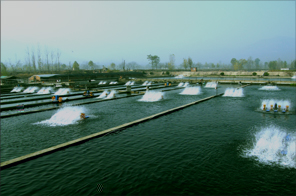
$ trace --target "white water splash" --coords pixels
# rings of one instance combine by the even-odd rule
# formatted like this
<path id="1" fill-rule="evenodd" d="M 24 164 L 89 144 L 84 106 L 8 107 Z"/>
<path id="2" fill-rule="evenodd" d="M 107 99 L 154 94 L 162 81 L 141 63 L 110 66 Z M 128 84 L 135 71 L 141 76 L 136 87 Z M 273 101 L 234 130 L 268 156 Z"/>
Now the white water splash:
<path id="1" fill-rule="evenodd" d="M 104 98 L 108 99 L 116 97 L 116 95 L 114 95 L 118 92 L 115 90 L 113 90 L 109 91 L 111 90 L 107 90 L 103 91 L 103 93 L 98 97 L 96 98 Z"/>
<path id="2" fill-rule="evenodd" d="M 201 94 L 201 87 L 197 86 L 195 87 L 187 87 L 179 94 L 186 95 L 197 95 Z"/>
<path id="3" fill-rule="evenodd" d="M 33 124 L 42 124 L 50 126 L 64 126 L 72 124 L 75 124 L 79 122 L 81 113 L 85 113 L 87 117 L 88 116 L 84 107 L 66 107 L 59 109 L 50 119 L 35 123 Z"/>
<path id="4" fill-rule="evenodd" d="M 259 90 L 272 90 L 270 91 L 277 90 L 281 90 L 276 86 L 264 86 L 258 89 Z"/>
<path id="5" fill-rule="evenodd" d="M 179 83 L 177 87 L 183 87 L 184 83 L 182 82 L 180 83 Z"/>
<path id="6" fill-rule="evenodd" d="M 185 82 L 183 86 L 183 87 L 187 87 L 189 84 L 189 82 Z"/>
<path id="7" fill-rule="evenodd" d="M 158 101 L 163 99 L 164 95 L 164 93 L 163 92 L 153 91 L 146 91 L 146 92 L 140 100 L 137 101 L 149 102 L 153 102 Z"/>
<path id="8" fill-rule="evenodd" d="M 131 85 L 131 81 L 127 81 L 129 82 L 125 83 L 126 86 Z"/>
<path id="9" fill-rule="evenodd" d="M 290 101 L 289 100 L 285 100 L 269 99 L 264 99 L 263 101 L 262 99 L 261 108 L 259 109 L 263 109 L 263 105 L 266 105 L 266 109 L 270 109 L 270 106 L 273 105 L 273 109 L 275 107 L 275 103 L 277 103 L 277 107 L 279 107 L 280 104 L 282 110 L 286 108 L 286 106 L 290 106 L 289 107 L 290 112 L 292 110 L 292 106 Z"/>
<path id="10" fill-rule="evenodd" d="M 206 88 L 214 88 L 218 87 L 218 83 L 216 82 L 208 82 L 205 87 Z"/>
<path id="11" fill-rule="evenodd" d="M 146 81 L 142 84 L 143 86 L 147 85 L 148 81 Z"/>
<path id="12" fill-rule="evenodd" d="M 111 82 L 108 84 L 117 84 L 119 82 Z"/>
<path id="13" fill-rule="evenodd" d="M 56 91 L 54 95 L 64 95 L 71 94 L 71 92 L 70 88 L 60 88 L 57 92 Z"/>
<path id="14" fill-rule="evenodd" d="M 225 92 L 223 96 L 226 97 L 242 97 L 244 96 L 243 91 L 243 89 L 241 88 L 226 88 Z"/>
<path id="15" fill-rule="evenodd" d="M 115 98 L 115 94 L 118 93 L 114 90 L 111 90 L 111 92 L 109 94 L 106 98 L 107 99 Z"/>
<path id="16" fill-rule="evenodd" d="M 12 91 L 9 92 L 20 92 L 25 88 L 23 87 L 14 87 Z"/>
<path id="17" fill-rule="evenodd" d="M 296 168 L 296 146 L 295 133 L 290 133 L 278 127 L 274 126 L 268 126 L 270 127 L 263 128 L 254 134 L 254 140 L 251 148 L 243 150 L 245 157 L 254 157 L 258 161 L 262 163 L 270 165 L 275 164 L 286 167 Z"/>
<path id="18" fill-rule="evenodd" d="M 296 79 L 296 75 L 295 74 L 292 78 L 291 76 L 291 79 Z"/>
<path id="19" fill-rule="evenodd" d="M 32 87 L 27 91 L 25 92 L 27 93 L 36 93 L 39 89 L 39 87 Z"/>
<path id="20" fill-rule="evenodd" d="M 43 87 L 36 93 L 39 94 L 51 94 L 53 92 L 53 88 L 51 87 Z"/>
<path id="21" fill-rule="evenodd" d="M 179 75 L 174 78 L 184 78 L 184 75 Z"/>

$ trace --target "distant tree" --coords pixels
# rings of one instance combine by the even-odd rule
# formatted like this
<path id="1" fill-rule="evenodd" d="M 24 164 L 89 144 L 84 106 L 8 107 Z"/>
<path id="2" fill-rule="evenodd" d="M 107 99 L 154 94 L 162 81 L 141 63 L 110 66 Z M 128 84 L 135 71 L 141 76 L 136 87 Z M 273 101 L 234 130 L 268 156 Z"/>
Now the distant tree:
<path id="1" fill-rule="evenodd" d="M 287 68 L 287 63 L 288 62 L 284 61 L 282 66 L 283 68 Z"/>
<path id="2" fill-rule="evenodd" d="M 236 58 L 232 58 L 231 61 L 232 66 L 234 67 L 234 65 L 237 61 Z"/>
<path id="3" fill-rule="evenodd" d="M 133 69 L 135 69 L 139 66 L 136 62 L 132 61 L 134 62 L 130 62 L 125 66 L 129 69 L 135 70 Z"/>
<path id="4" fill-rule="evenodd" d="M 295 60 L 291 62 L 291 67 L 292 69 L 296 69 L 296 60 Z"/>
<path id="5" fill-rule="evenodd" d="M 36 67 L 35 54 L 35 53 L 33 46 L 31 51 L 32 53 L 31 52 L 32 66 L 35 73 L 36 71 Z"/>
<path id="6" fill-rule="evenodd" d="M 165 67 L 166 67 L 170 70 L 176 69 L 175 68 L 175 55 L 174 54 L 170 54 L 169 57 L 169 63 L 166 63 Z"/>
<path id="7" fill-rule="evenodd" d="M 110 66 L 111 69 L 114 70 L 115 70 L 116 65 L 114 64 L 116 63 L 111 63 Z"/>
<path id="8" fill-rule="evenodd" d="M 54 64 L 53 62 L 54 60 L 54 51 L 51 51 L 51 55 L 50 53 L 51 57 L 51 69 L 53 72 L 54 68 Z"/>
<path id="9" fill-rule="evenodd" d="M 184 68 L 185 69 L 189 68 L 188 67 L 188 63 L 187 59 L 183 59 L 183 64 L 182 65 Z"/>
<path id="10" fill-rule="evenodd" d="M 239 70 L 243 69 L 244 65 L 246 65 L 248 61 L 245 59 L 241 59 L 238 61 L 239 69 Z"/>
<path id="11" fill-rule="evenodd" d="M 47 46 L 45 46 L 44 53 L 45 53 L 46 61 L 46 70 L 49 71 L 50 70 L 49 61 L 49 52 Z"/>
<path id="12" fill-rule="evenodd" d="M 41 51 L 39 43 L 37 46 L 37 62 L 39 71 L 41 71 L 42 67 Z"/>
<path id="13" fill-rule="evenodd" d="M 250 56 L 247 61 L 246 63 L 246 67 L 247 69 L 251 69 L 253 67 L 254 61 L 253 61 L 251 56 Z"/>
<path id="14" fill-rule="evenodd" d="M 62 64 L 61 67 L 62 70 L 65 70 L 67 68 L 66 64 Z"/>
<path id="15" fill-rule="evenodd" d="M 214 69 L 215 68 L 215 64 L 213 63 L 211 63 L 211 68 Z"/>
<path id="16" fill-rule="evenodd" d="M 259 65 L 260 59 L 258 58 L 255 59 L 255 64 L 257 70 L 259 67 Z"/>
<path id="17" fill-rule="evenodd" d="M 76 60 L 73 64 L 73 70 L 79 70 L 79 65 Z"/>
<path id="18" fill-rule="evenodd" d="M 157 70 L 157 66 L 160 61 L 160 59 L 157 55 L 151 56 L 153 55 L 147 55 L 147 58 L 150 62 L 153 69 L 155 67 Z"/>
<path id="19" fill-rule="evenodd" d="M 8 74 L 6 66 L 1 62 L 1 76 L 7 76 Z"/>
<path id="20" fill-rule="evenodd" d="M 277 66 L 277 61 L 270 61 L 268 64 L 269 70 L 276 70 Z"/>
<path id="21" fill-rule="evenodd" d="M 189 56 L 188 59 L 188 65 L 191 70 L 193 63 L 193 62 L 191 58 Z"/>
<path id="22" fill-rule="evenodd" d="M 60 59 L 61 53 L 59 49 L 58 48 L 56 52 L 57 66 L 57 70 L 60 70 Z"/>

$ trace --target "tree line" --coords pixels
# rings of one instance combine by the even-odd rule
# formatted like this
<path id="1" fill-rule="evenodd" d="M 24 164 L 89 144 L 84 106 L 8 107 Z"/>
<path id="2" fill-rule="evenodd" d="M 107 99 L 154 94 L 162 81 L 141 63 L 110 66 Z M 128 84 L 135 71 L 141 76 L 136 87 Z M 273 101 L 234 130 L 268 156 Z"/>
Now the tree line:
<path id="1" fill-rule="evenodd" d="M 60 62 L 61 52 L 59 49 L 53 50 L 49 50 L 47 46 L 43 47 L 43 53 L 39 44 L 37 46 L 37 50 L 33 47 L 29 48 L 28 46 L 26 49 L 26 56 L 24 65 L 15 55 L 15 60 L 13 63 L 10 58 L 6 64 L 1 61 L 1 75 L 9 75 L 9 73 L 23 72 L 48 73 L 55 71 L 72 70 L 84 70 L 105 69 L 111 71 L 126 70 L 145 69 L 149 68 L 153 69 L 157 69 L 176 70 L 176 69 L 189 70 L 195 66 L 198 70 L 203 69 L 228 69 L 237 71 L 240 70 L 253 70 L 258 69 L 279 70 L 282 68 L 289 68 L 296 69 L 296 62 L 295 60 L 290 63 L 283 61 L 279 58 L 279 59 L 275 61 L 263 62 L 257 57 L 254 61 L 251 56 L 247 59 L 239 59 L 233 58 L 230 60 L 230 64 L 221 63 L 221 61 L 217 64 L 204 62 L 203 64 L 199 62 L 194 63 L 191 57 L 183 58 L 182 64 L 176 65 L 175 60 L 175 55 L 170 53 L 169 57 L 168 62 L 161 62 L 159 56 L 151 54 L 147 55 L 148 65 L 142 66 L 137 63 L 133 61 L 125 64 L 125 60 L 116 65 L 113 61 L 109 66 L 95 64 L 92 60 L 84 62 L 80 65 L 76 60 L 74 63 L 69 62 L 68 65 Z"/>

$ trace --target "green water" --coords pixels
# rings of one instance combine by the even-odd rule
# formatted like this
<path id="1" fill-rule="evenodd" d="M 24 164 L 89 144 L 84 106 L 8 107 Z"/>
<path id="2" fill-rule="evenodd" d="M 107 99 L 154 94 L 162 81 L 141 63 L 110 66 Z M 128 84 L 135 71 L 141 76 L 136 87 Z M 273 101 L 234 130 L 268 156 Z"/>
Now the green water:
<path id="1" fill-rule="evenodd" d="M 255 112 L 261 105 L 261 99 L 288 99 L 291 104 L 290 109 L 295 108 L 296 98 L 295 88 L 287 87 L 280 87 L 281 91 L 258 91 L 259 86 L 249 86 L 244 89 L 244 97 L 219 97 L 117 132 L 87 142 L 1 171 L 1 195 L 8 195 L 181 195 L 296 195 L 296 159 L 292 160 L 292 164 L 286 165 L 276 160 L 267 162 L 261 158 L 246 156 L 246 151 L 251 150 L 256 143 L 255 134 L 261 132 L 265 128 L 277 130 L 282 133 L 295 134 L 296 120 L 295 115 L 271 115 Z M 81 109 L 91 116 L 88 120 L 73 124 L 62 126 L 50 126 L 46 124 L 33 124 L 49 119 L 55 114 L 67 110 L 51 111 L 4 119 L 1 120 L 1 162 L 112 127 L 188 103 L 215 94 L 215 89 L 202 89 L 202 95 L 179 95 L 181 90 L 166 92 L 163 101 L 153 102 L 138 102 L 139 97 L 135 97 L 93 104 L 85 105 Z M 223 86 L 218 92 L 223 92 L 227 86 Z M 104 188 L 98 190 L 98 186 Z"/>

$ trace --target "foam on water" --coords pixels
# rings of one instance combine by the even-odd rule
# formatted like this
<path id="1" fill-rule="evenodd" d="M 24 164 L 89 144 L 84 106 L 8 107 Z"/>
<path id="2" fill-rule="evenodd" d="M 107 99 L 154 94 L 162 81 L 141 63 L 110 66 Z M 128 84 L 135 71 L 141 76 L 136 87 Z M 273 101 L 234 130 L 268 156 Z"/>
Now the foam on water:
<path id="1" fill-rule="evenodd" d="M 32 88 L 33 87 L 29 87 L 27 88 L 22 92 L 24 93 L 28 93 Z"/>
<path id="2" fill-rule="evenodd" d="M 116 93 L 118 92 L 115 90 L 110 90 L 112 91 L 108 90 L 106 90 L 104 91 L 103 92 L 99 97 L 96 98 L 106 98 L 107 99 L 114 98 Z"/>
<path id="3" fill-rule="evenodd" d="M 180 83 L 179 83 L 177 87 L 181 87 L 185 84 L 182 82 Z"/>
<path id="4" fill-rule="evenodd" d="M 153 102 L 160 101 L 162 98 L 163 100 L 164 94 L 163 92 L 153 91 L 146 91 L 146 92 L 140 100 L 137 101 L 149 102 Z"/>
<path id="5" fill-rule="evenodd" d="M 36 93 L 39 89 L 39 87 L 31 87 L 31 89 L 30 89 L 25 93 Z"/>
<path id="6" fill-rule="evenodd" d="M 65 125 L 75 124 L 79 122 L 81 113 L 85 113 L 87 116 L 87 112 L 85 108 L 80 106 L 72 107 L 71 107 L 67 106 L 69 107 L 64 107 L 58 110 L 50 119 L 35 123 L 33 124 L 41 124 L 51 126 L 67 126 Z"/>
<path id="7" fill-rule="evenodd" d="M 107 97 L 106 98 L 106 99 L 110 99 L 115 97 L 116 92 L 117 93 L 115 90 L 111 90 L 111 91 Z"/>
<path id="8" fill-rule="evenodd" d="M 55 91 L 54 95 L 66 95 L 71 93 L 71 92 L 70 88 L 61 88 L 56 92 Z"/>
<path id="9" fill-rule="evenodd" d="M 258 89 L 259 90 L 272 90 L 270 91 L 275 90 L 281 90 L 276 86 L 264 86 Z"/>
<path id="10" fill-rule="evenodd" d="M 288 107 L 289 105 L 289 109 L 290 111 L 292 110 L 292 106 L 290 101 L 289 100 L 285 100 L 271 99 L 264 99 L 263 101 L 262 99 L 261 108 L 259 109 L 263 109 L 263 105 L 266 105 L 266 108 L 269 109 L 270 109 L 270 107 L 272 104 L 274 109 L 275 104 L 276 102 L 278 107 L 280 104 L 281 108 L 281 109 L 285 109 L 287 105 Z"/>
<path id="11" fill-rule="evenodd" d="M 12 91 L 9 92 L 20 92 L 25 88 L 23 87 L 14 87 Z"/>
<path id="12" fill-rule="evenodd" d="M 295 133 L 289 133 L 279 127 L 273 126 L 265 127 L 267 128 L 262 128 L 254 134 L 254 139 L 252 145 L 249 149 L 244 149 L 243 153 L 244 153 L 243 157 L 253 157 L 258 161 L 262 163 L 270 165 L 274 164 L 286 167 L 296 168 L 296 140 Z"/>
<path id="13" fill-rule="evenodd" d="M 197 86 L 193 87 L 187 87 L 179 94 L 186 95 L 197 95 L 201 94 L 201 87 Z"/>
<path id="14" fill-rule="evenodd" d="M 216 88 L 218 84 L 217 82 L 208 82 L 205 87 L 206 88 Z"/>
<path id="15" fill-rule="evenodd" d="M 184 87 L 186 87 L 190 84 L 187 82 L 185 82 L 183 86 Z"/>
<path id="16" fill-rule="evenodd" d="M 51 94 L 53 92 L 53 88 L 51 87 L 43 87 L 36 93 L 39 94 Z"/>
<path id="17" fill-rule="evenodd" d="M 243 89 L 241 88 L 226 88 L 225 92 L 223 96 L 226 97 L 242 97 L 244 96 L 243 91 Z"/>
<path id="18" fill-rule="evenodd" d="M 184 75 L 179 75 L 174 78 L 184 78 Z"/>

